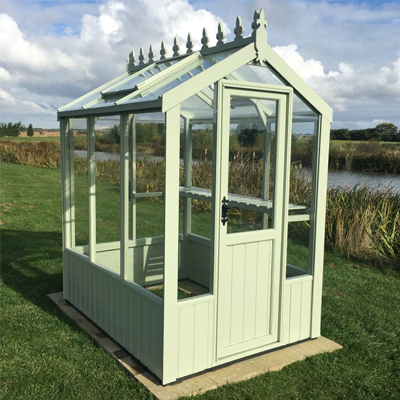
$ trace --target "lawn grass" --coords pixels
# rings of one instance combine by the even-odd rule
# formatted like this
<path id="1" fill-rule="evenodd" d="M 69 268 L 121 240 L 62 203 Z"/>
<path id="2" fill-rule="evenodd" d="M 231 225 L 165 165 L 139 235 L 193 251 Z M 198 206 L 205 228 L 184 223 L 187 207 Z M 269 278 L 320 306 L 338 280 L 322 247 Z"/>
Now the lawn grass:
<path id="1" fill-rule="evenodd" d="M 400 145 L 400 142 L 380 141 L 375 141 L 377 142 L 371 141 L 367 141 L 347 140 L 330 140 L 330 145 L 339 147 L 341 146 L 345 146 L 346 144 L 351 145 L 349 144 L 355 145 L 373 143 L 377 143 L 384 146 L 389 145 L 397 146 Z"/>
<path id="2" fill-rule="evenodd" d="M 27 142 L 39 142 L 43 141 L 48 142 L 59 142 L 61 138 L 57 137 L 1 137 L 0 140 L 8 141 Z"/>
<path id="3" fill-rule="evenodd" d="M 151 399 L 151 395 L 142 385 L 122 371 L 119 366 L 58 310 L 46 295 L 62 290 L 60 179 L 60 171 L 56 169 L 43 169 L 1 162 L 1 239 L 2 271 L 1 294 L 1 342 L 2 362 L 0 399 Z M 322 325 L 322 334 L 344 346 L 343 350 L 330 354 L 319 355 L 287 367 L 279 372 L 269 373 L 245 382 L 225 386 L 197 398 L 202 399 L 352 399 L 398 399 L 400 395 L 400 277 L 395 274 L 390 275 L 363 264 L 357 264 L 328 253 L 325 260 Z M 306 249 L 297 244 L 295 249 L 299 258 Z M 151 207 L 149 202 L 142 205 Z"/>

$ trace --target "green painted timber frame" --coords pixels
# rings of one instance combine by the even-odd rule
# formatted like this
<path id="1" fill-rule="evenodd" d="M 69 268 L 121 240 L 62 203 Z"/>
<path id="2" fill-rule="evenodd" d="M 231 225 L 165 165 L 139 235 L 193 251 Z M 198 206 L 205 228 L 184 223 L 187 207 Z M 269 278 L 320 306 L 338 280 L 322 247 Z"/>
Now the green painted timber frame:
<path id="1" fill-rule="evenodd" d="M 142 48 L 138 66 L 131 52 L 127 72 L 59 109 L 58 116 L 60 123 L 64 270 L 63 275 L 64 297 L 101 327 L 146 366 L 166 385 L 179 378 L 254 354 L 303 340 L 320 336 L 329 133 L 333 110 L 268 46 L 264 11 L 255 11 L 252 36 L 243 39 L 240 18 L 236 22 L 236 37 L 232 43 L 224 43 L 221 25 L 216 47 L 208 47 L 208 34 L 203 30 L 203 48 L 193 53 L 190 35 L 186 54 L 180 55 L 176 39 L 174 45 L 174 57 L 166 58 L 163 44 L 161 60 L 155 62 L 152 47 L 146 64 Z M 262 200 L 264 205 L 264 228 L 267 227 L 268 212 L 272 213 L 277 224 L 273 229 L 229 235 L 221 222 L 221 200 L 227 197 L 230 95 L 253 99 L 265 129 L 264 151 L 268 151 L 271 141 L 271 125 L 278 126 L 278 140 L 275 169 L 276 204 L 267 207 L 269 188 L 270 158 L 264 159 Z M 227 306 L 221 296 L 228 296 L 224 282 L 229 274 L 227 259 L 235 259 L 247 245 L 249 254 L 254 250 L 268 258 L 270 296 L 267 311 L 272 326 L 259 336 L 255 332 L 252 344 L 247 346 L 243 337 L 235 343 L 227 341 L 224 326 L 232 322 L 226 314 Z M 164 233 L 162 237 L 136 239 L 136 199 L 150 195 L 136 192 L 136 120 L 140 114 L 157 112 L 165 118 L 166 137 L 165 150 L 165 190 L 151 195 L 165 197 Z M 95 125 L 98 117 L 120 116 L 120 242 L 99 244 L 96 239 L 96 204 Z M 303 119 L 314 123 L 312 194 L 310 209 L 299 207 L 296 214 L 290 214 L 289 195 L 290 150 L 294 93 L 314 111 L 318 118 Z M 212 191 L 202 192 L 191 186 L 192 142 L 191 123 L 197 118 L 183 109 L 183 103 L 195 95 L 214 111 L 214 150 Z M 75 246 L 75 204 L 73 120 L 77 118 L 87 118 L 88 206 L 89 240 L 88 246 Z M 179 301 L 176 295 L 181 274 L 180 263 L 185 241 L 190 241 L 191 249 L 212 259 L 211 275 L 204 278 L 209 283 L 209 293 Z M 137 250 L 148 251 L 157 247 L 163 249 L 163 273 L 160 277 L 165 292 L 162 299 L 145 289 L 143 285 L 132 282 L 134 271 L 126 267 Z M 309 269 L 307 274 L 299 274 L 295 267 L 286 265 L 287 223 L 306 220 L 310 225 Z M 191 202 L 193 198 L 210 201 L 212 205 L 212 229 L 211 240 L 191 233 Z M 235 71 L 247 64 L 268 67 L 283 82 L 282 86 L 240 81 L 235 78 Z M 118 98 L 113 98 L 119 85 L 128 83 L 157 66 L 161 69 L 157 74 L 120 93 Z M 185 133 L 184 188 L 179 187 L 181 119 Z M 266 264 L 257 264 L 250 257 L 240 268 L 246 278 L 254 267 L 263 272 Z M 276 101 L 278 112 L 271 120 L 271 111 L 259 99 Z M 104 267 L 101 256 L 107 252 L 115 258 L 111 269 Z M 179 231 L 179 198 L 183 196 L 183 235 Z M 246 209 L 259 210 L 261 205 L 249 202 Z M 210 56 L 215 61 L 202 68 L 204 58 Z M 241 292 L 242 288 L 231 287 L 230 295 Z M 162 89 L 159 98 L 145 97 Z M 175 82 L 169 90 L 162 92 L 163 86 Z M 291 269 L 291 276 L 286 276 L 287 268 Z M 202 69 L 190 75 L 193 68 Z M 185 73 L 189 75 L 177 83 Z M 220 53 L 226 54 L 218 60 Z"/>

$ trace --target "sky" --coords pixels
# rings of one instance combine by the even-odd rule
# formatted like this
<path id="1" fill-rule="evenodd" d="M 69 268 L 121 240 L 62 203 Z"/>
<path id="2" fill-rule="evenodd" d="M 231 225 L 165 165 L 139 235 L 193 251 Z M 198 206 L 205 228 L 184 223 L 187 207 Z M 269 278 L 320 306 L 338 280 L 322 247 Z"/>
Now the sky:
<path id="1" fill-rule="evenodd" d="M 34 127 L 58 128 L 56 110 L 76 98 L 123 73 L 126 68 L 126 57 L 132 48 L 138 56 L 140 47 L 144 47 L 147 55 L 149 45 L 153 44 L 155 52 L 159 54 L 161 40 L 165 41 L 171 57 L 174 36 L 178 37 L 181 47 L 185 48 L 187 33 L 192 32 L 196 50 L 199 46 L 203 27 L 207 27 L 210 37 L 215 40 L 219 21 L 223 24 L 228 41 L 233 40 L 236 16 L 241 15 L 246 36 L 251 34 L 251 24 L 254 10 L 264 8 L 267 21 L 268 42 L 275 50 L 334 110 L 333 128 L 346 128 L 353 129 L 373 127 L 382 122 L 393 122 L 400 128 L 400 0 L 384 1 L 254 0 L 58 0 L 47 1 L 25 0 L 2 0 L 0 4 L 0 122 L 32 123 Z"/>

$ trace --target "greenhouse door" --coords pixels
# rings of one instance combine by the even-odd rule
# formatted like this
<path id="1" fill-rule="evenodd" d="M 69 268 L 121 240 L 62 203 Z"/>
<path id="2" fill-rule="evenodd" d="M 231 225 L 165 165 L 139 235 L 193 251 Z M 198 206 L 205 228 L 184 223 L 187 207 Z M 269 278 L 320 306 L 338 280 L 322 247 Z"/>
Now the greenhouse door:
<path id="1" fill-rule="evenodd" d="M 219 185 L 220 215 L 219 231 L 216 236 L 218 253 L 218 285 L 217 360 L 234 359 L 254 353 L 279 341 L 280 301 L 283 269 L 281 263 L 282 246 L 286 243 L 282 234 L 288 211 L 287 190 L 287 140 L 291 114 L 292 93 L 290 89 L 247 85 L 245 90 L 236 83 L 231 85 L 227 82 L 219 86 L 222 93 L 218 107 L 220 122 L 221 157 Z"/>

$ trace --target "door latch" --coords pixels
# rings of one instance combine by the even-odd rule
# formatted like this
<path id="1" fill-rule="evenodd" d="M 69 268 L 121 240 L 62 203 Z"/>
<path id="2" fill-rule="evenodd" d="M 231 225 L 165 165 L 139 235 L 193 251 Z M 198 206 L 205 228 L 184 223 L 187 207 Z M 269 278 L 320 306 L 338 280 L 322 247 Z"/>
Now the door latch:
<path id="1" fill-rule="evenodd" d="M 228 205 L 228 201 L 224 195 L 222 202 L 221 221 L 224 227 L 228 219 L 228 210 L 233 209 L 239 209 L 236 207 L 229 207 Z"/>

